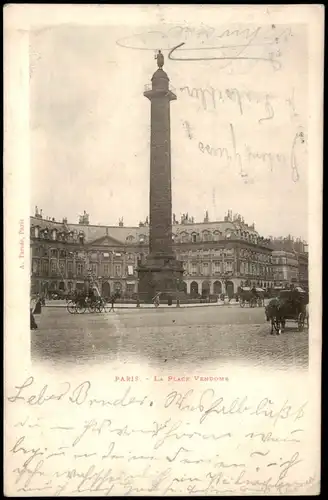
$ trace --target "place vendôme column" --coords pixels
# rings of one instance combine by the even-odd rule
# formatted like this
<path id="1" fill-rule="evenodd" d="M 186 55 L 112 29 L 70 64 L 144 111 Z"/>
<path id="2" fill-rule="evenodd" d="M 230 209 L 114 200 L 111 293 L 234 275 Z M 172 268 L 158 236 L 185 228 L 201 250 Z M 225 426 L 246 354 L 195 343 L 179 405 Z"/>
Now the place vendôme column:
<path id="1" fill-rule="evenodd" d="M 169 79 L 163 68 L 164 58 L 160 50 L 156 58 L 158 67 L 151 80 L 152 84 L 151 90 L 145 91 L 143 95 L 151 101 L 150 186 L 149 253 L 145 261 L 140 263 L 138 269 L 138 276 L 139 280 L 138 291 L 140 299 L 149 302 L 159 292 L 165 292 L 165 298 L 171 295 L 174 300 L 178 295 L 183 272 L 182 262 L 176 260 L 172 247 L 172 204 L 171 181 L 171 149 L 170 126 L 170 102 L 177 99 L 175 94 L 169 90 Z"/>

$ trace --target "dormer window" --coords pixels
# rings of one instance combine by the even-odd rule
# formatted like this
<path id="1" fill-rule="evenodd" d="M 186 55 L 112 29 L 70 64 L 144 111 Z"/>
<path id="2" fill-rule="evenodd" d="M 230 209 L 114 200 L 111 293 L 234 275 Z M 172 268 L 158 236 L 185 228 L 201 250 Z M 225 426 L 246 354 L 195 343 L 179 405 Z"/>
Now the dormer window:
<path id="1" fill-rule="evenodd" d="M 192 238 L 192 242 L 195 243 L 197 242 L 197 234 L 193 233 L 191 236 Z"/>
<path id="2" fill-rule="evenodd" d="M 208 231 L 203 231 L 203 241 L 210 241 L 211 239 L 211 233 Z"/>
<path id="3" fill-rule="evenodd" d="M 146 239 L 145 235 L 140 235 L 139 237 L 139 241 L 140 243 L 144 243 Z"/>
<path id="4" fill-rule="evenodd" d="M 135 239 L 134 238 L 132 235 L 128 235 L 130 236 L 127 236 L 126 240 L 130 242 L 131 242 Z"/>

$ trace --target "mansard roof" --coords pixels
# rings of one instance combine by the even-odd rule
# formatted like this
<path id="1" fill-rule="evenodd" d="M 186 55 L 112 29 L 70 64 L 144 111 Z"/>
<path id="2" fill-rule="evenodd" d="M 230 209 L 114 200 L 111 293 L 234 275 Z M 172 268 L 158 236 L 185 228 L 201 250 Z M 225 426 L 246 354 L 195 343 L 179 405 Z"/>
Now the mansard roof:
<path id="1" fill-rule="evenodd" d="M 149 225 L 131 227 L 125 226 L 84 225 L 60 222 L 56 222 L 35 217 L 30 217 L 31 226 L 38 226 L 42 229 L 48 228 L 49 231 L 55 228 L 59 231 L 68 232 L 72 231 L 78 233 L 83 230 L 86 244 L 99 243 L 106 237 L 116 242 L 116 244 L 124 244 L 128 243 L 139 242 L 141 236 L 149 237 Z M 259 234 L 248 226 L 237 222 L 227 221 L 216 221 L 214 222 L 192 223 L 183 224 L 177 223 L 172 225 L 172 233 L 177 236 L 182 233 L 189 233 L 187 234 L 198 233 L 200 234 L 206 231 L 213 233 L 217 231 L 224 235 L 229 231 L 235 232 L 238 230 L 245 233 L 259 237 Z"/>

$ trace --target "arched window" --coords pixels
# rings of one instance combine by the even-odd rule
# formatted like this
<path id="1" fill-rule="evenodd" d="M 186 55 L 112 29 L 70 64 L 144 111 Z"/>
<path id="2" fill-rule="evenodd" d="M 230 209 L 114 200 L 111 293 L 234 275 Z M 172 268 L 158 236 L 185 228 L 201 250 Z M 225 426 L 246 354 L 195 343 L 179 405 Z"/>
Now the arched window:
<path id="1" fill-rule="evenodd" d="M 197 234 L 196 233 L 192 233 L 191 238 L 192 238 L 192 242 L 194 243 L 197 242 Z"/>
<path id="2" fill-rule="evenodd" d="M 131 242 L 135 239 L 133 235 L 128 235 L 126 239 L 127 241 Z"/>

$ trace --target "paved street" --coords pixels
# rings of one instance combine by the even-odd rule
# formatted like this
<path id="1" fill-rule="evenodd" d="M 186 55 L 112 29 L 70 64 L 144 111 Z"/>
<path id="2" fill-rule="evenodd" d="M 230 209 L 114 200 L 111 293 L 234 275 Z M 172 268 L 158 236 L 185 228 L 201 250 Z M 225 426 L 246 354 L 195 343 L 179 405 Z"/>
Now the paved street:
<path id="1" fill-rule="evenodd" d="M 70 363 L 92 363 L 116 361 L 137 363 L 146 360 L 149 365 L 167 363 L 166 367 L 207 364 L 230 365 L 266 366 L 284 369 L 288 367 L 306 367 L 308 362 L 308 331 L 298 332 L 296 324 L 292 322 L 287 322 L 287 330 L 280 336 L 270 336 L 270 324 L 265 321 L 264 308 L 212 307 L 197 308 L 119 309 L 111 313 L 71 315 L 62 307 L 55 308 L 45 307 L 37 318 L 39 329 L 31 332 L 32 359 L 51 360 L 53 364 Z"/>

